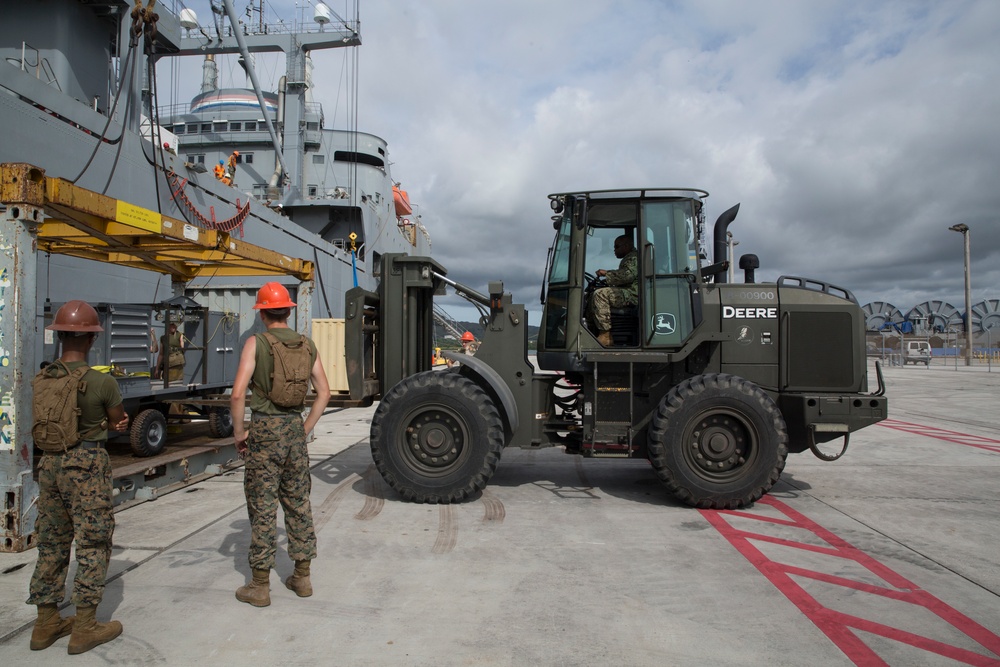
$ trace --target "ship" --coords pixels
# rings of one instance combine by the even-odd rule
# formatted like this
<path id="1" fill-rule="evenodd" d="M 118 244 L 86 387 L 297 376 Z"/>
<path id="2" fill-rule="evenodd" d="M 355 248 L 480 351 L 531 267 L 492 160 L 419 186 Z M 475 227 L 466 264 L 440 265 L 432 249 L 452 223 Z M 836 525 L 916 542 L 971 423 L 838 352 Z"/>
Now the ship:
<path id="1" fill-rule="evenodd" d="M 0 163 L 27 163 L 80 188 L 193 227 L 224 232 L 248 245 L 312 264 L 310 319 L 343 317 L 343 292 L 356 285 L 374 287 L 383 253 L 430 254 L 430 238 L 405 190 L 391 178 L 387 141 L 355 128 L 326 128 L 323 105 L 316 100 L 312 52 L 358 47 L 362 43 L 357 18 L 341 17 L 320 1 L 293 16 L 270 20 L 257 0 L 238 13 L 231 0 L 204 2 L 202 17 L 178 0 L 128 2 L 124 0 L 51 0 L 6 5 L 0 29 L 0 128 Z M 102 239 L 66 237 L 38 239 L 36 329 L 43 329 L 46 305 L 77 298 L 93 302 L 146 303 L 183 295 L 214 308 L 237 314 L 243 335 L 253 326 L 253 293 L 273 275 L 254 275 L 252 270 L 197 268 L 198 258 L 184 265 L 176 255 L 126 257 L 130 248 L 121 248 L 120 258 L 103 255 Z M 202 86 L 190 102 L 160 104 L 160 82 L 179 60 L 201 59 Z M 263 90 L 253 62 L 261 53 L 284 56 L 284 71 L 274 90 Z M 226 58 L 237 59 L 249 85 L 245 88 L 219 87 L 219 64 Z M 295 276 L 278 276 L 295 297 L 303 285 Z M 232 170 L 225 179 L 216 178 L 216 164 Z"/>
<path id="2" fill-rule="evenodd" d="M 332 77 L 314 74 L 313 54 L 361 46 L 360 24 L 356 16 L 342 17 L 318 0 L 285 17 L 271 17 L 260 0 L 236 8 L 231 0 L 180 0 L 33 0 L 4 4 L 0 42 L 0 370 L 0 552 L 33 547 L 35 509 L 34 454 L 30 434 L 31 376 L 57 354 L 52 335 L 45 329 L 60 304 L 78 298 L 98 306 L 106 332 L 87 360 L 118 376 L 124 400 L 138 402 L 130 436 L 135 452 L 138 427 L 141 445 L 161 445 L 168 407 L 196 399 L 216 438 L 232 429 L 225 397 L 241 343 L 261 327 L 253 307 L 258 287 L 268 281 L 282 282 L 297 303 L 293 326 L 302 332 L 344 316 L 344 292 L 353 287 L 376 288 L 382 256 L 391 253 L 430 255 L 432 241 L 404 187 L 392 178 L 387 140 L 358 129 L 356 113 L 348 114 L 348 127 L 331 128 L 318 97 L 319 83 Z M 115 501 L 154 497 L 159 485 L 180 484 L 235 464 L 231 445 L 211 444 L 164 459 L 152 451 L 127 474 L 115 468 Z M 156 357 L 150 346 L 178 316 L 200 350 L 200 361 L 187 359 L 183 381 L 150 380 Z M 178 71 L 202 73 L 188 100 L 160 98 Z M 276 59 L 281 75 L 264 89 L 255 65 L 256 59 Z M 243 82 L 220 85 L 220 70 L 244 72 Z"/>

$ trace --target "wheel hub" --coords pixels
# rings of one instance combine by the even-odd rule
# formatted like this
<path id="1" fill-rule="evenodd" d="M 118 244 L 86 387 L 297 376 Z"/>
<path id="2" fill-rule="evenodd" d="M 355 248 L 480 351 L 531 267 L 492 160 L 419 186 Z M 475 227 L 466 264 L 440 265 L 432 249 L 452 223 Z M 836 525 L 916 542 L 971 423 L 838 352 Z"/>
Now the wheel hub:
<path id="1" fill-rule="evenodd" d="M 704 470 L 715 473 L 728 471 L 745 464 L 748 446 L 746 429 L 741 421 L 730 415 L 717 413 L 709 415 L 697 422 L 690 435 L 689 443 L 695 464 Z"/>
<path id="2" fill-rule="evenodd" d="M 415 416 L 406 432 L 407 452 L 409 459 L 419 467 L 434 470 L 446 468 L 454 464 L 464 448 L 464 434 L 458 420 L 444 411 L 434 410 Z"/>

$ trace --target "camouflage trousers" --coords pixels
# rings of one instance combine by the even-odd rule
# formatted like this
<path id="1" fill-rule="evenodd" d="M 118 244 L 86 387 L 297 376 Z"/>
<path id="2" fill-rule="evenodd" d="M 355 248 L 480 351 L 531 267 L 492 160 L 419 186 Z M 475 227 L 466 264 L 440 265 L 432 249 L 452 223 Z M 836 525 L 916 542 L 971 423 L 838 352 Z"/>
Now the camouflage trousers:
<path id="1" fill-rule="evenodd" d="M 622 308 L 636 303 L 629 293 L 622 289 L 613 287 L 604 287 L 596 290 L 592 296 L 591 309 L 591 316 L 593 324 L 598 332 L 611 331 L 611 319 L 610 314 L 612 308 Z"/>
<path id="2" fill-rule="evenodd" d="M 255 416 L 250 424 L 244 486 L 252 534 L 248 560 L 252 569 L 272 569 L 274 565 L 277 539 L 276 517 L 279 501 L 283 511 L 288 544 L 288 555 L 294 561 L 315 559 L 317 551 L 310 499 L 311 483 L 308 455 L 302 417 L 298 414 L 287 416 Z"/>
<path id="3" fill-rule="evenodd" d="M 38 476 L 39 491 L 36 527 L 38 535 L 38 558 L 30 584 L 29 604 L 59 604 L 63 600 L 72 544 L 75 536 L 77 568 L 71 600 L 78 606 L 97 606 L 102 599 L 111 552 L 115 524 L 112 501 L 112 473 L 108 453 L 104 448 L 88 449 L 78 447 L 62 454 L 45 454 L 39 463 Z"/>

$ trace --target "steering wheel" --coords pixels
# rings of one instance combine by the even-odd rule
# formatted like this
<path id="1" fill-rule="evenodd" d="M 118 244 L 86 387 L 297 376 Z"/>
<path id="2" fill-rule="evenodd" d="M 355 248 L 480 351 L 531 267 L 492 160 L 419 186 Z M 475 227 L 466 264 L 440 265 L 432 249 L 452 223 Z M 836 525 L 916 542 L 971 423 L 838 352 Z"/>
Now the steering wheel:
<path id="1" fill-rule="evenodd" d="M 608 286 L 605 277 L 598 277 L 594 274 L 589 272 L 584 272 L 585 284 L 585 293 L 592 293 L 594 290 Z"/>

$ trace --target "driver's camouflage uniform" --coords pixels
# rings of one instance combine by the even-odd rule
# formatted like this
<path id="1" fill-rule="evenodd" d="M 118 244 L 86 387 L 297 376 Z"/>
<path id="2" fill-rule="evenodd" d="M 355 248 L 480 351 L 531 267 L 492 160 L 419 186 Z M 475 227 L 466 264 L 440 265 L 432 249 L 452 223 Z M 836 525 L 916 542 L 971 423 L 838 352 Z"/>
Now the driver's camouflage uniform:
<path id="1" fill-rule="evenodd" d="M 606 282 L 610 286 L 597 289 L 592 298 L 592 315 L 596 329 L 600 332 L 610 331 L 611 327 L 610 312 L 612 308 L 620 308 L 638 304 L 637 261 L 637 251 L 633 250 L 622 258 L 618 269 L 607 271 L 605 275 Z"/>

